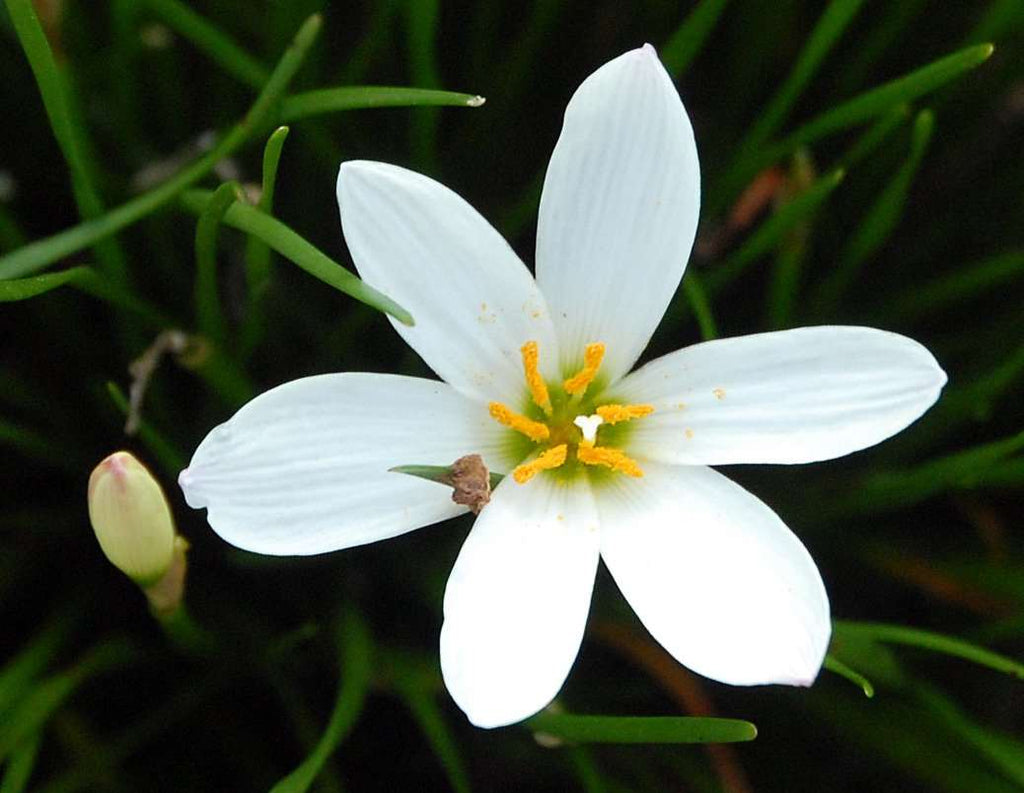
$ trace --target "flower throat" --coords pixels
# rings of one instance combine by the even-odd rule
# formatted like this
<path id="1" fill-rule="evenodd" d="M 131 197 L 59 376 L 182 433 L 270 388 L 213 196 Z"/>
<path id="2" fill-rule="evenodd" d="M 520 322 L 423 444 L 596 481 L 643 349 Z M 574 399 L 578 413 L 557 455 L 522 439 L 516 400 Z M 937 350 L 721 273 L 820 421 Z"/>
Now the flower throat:
<path id="1" fill-rule="evenodd" d="M 511 472 L 516 483 L 524 484 L 542 471 L 558 469 L 573 461 L 585 466 L 599 466 L 634 477 L 643 476 L 643 471 L 635 461 L 618 448 L 598 444 L 599 428 L 644 417 L 655 411 L 652 405 L 596 404 L 586 398 L 586 393 L 597 377 L 605 352 L 605 345 L 599 342 L 588 344 L 585 349 L 582 369 L 554 388 L 555 400 L 539 370 L 539 348 L 536 341 L 528 341 L 521 348 L 525 380 L 530 396 L 532 417 L 512 410 L 504 404 L 495 401 L 489 404 L 490 414 L 496 421 L 525 436 L 536 445 L 536 452 Z"/>

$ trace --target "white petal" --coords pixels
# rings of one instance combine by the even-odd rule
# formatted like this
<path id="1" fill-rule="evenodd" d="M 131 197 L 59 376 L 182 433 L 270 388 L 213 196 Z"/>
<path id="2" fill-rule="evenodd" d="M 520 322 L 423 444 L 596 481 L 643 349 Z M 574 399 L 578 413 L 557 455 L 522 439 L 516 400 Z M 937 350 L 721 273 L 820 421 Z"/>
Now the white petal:
<path id="1" fill-rule="evenodd" d="M 635 423 L 627 445 L 633 453 L 667 462 L 718 465 L 736 463 L 801 463 L 835 458 L 876 444 L 910 425 L 935 402 L 947 378 L 931 354 L 917 342 L 896 334 L 871 328 L 830 326 L 805 328 L 711 341 L 680 350 L 648 363 L 613 387 L 608 399 L 653 404 L 655 413 Z"/>
<path id="2" fill-rule="evenodd" d="M 528 340 L 539 341 L 542 370 L 551 378 L 556 358 L 554 332 L 545 301 L 530 273 L 499 233 L 462 198 L 437 182 L 412 171 L 378 162 L 352 161 L 341 165 L 337 189 L 344 235 L 359 274 L 368 283 L 390 296 L 411 312 L 417 324 L 411 328 L 392 320 L 394 327 L 436 373 L 459 390 L 478 399 L 506 401 L 525 392 L 520 347 Z"/>
<path id="3" fill-rule="evenodd" d="M 608 345 L 602 371 L 613 380 L 625 374 L 643 350 L 680 282 L 696 231 L 700 199 L 699 166 L 692 128 L 677 91 L 649 44 L 606 63 L 583 82 L 567 107 L 562 131 L 549 165 L 541 197 L 536 259 L 537 277 L 555 321 L 565 375 L 580 365 L 585 344 L 599 341 Z"/>
<path id="4" fill-rule="evenodd" d="M 645 477 L 634 481 L 619 476 L 595 492 L 601 524 L 601 555 L 622 592 L 652 636 L 683 665 L 709 678 L 735 685 L 775 683 L 810 686 L 820 669 L 830 638 L 829 606 L 820 575 L 803 545 L 764 503 L 709 467 L 667 466 L 644 460 Z"/>
<path id="5" fill-rule="evenodd" d="M 543 474 L 523 486 L 505 478 L 479 516 L 456 561 L 446 588 L 440 647 L 441 668 L 448 691 L 473 723 L 481 727 L 496 727 L 520 721 L 545 707 L 559 691 L 577 654 L 584 631 L 598 558 L 597 520 L 592 497 L 585 480 L 567 485 Z"/>
<path id="6" fill-rule="evenodd" d="M 392 537 L 466 511 L 451 501 L 449 487 L 387 470 L 401 464 L 448 465 L 463 454 L 481 453 L 488 465 L 502 471 L 508 464 L 501 454 L 503 431 L 487 414 L 486 407 L 463 396 L 442 382 L 390 375 L 347 373 L 303 378 L 267 391 L 241 408 L 232 419 L 213 430 L 200 445 L 179 480 L 189 506 L 208 509 L 208 522 L 225 541 L 247 550 L 273 555 L 315 554 Z"/>

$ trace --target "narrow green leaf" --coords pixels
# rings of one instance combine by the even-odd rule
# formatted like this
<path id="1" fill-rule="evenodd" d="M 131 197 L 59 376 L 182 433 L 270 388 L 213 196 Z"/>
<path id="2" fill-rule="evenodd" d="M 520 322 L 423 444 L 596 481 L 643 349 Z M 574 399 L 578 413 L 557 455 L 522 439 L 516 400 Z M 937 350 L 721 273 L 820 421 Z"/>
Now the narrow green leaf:
<path id="1" fill-rule="evenodd" d="M 15 748 L 36 736 L 53 715 L 84 682 L 97 675 L 123 667 L 133 662 L 137 656 L 135 649 L 123 639 L 106 640 L 95 646 L 72 668 L 47 678 L 27 695 L 0 726 L 0 762 L 6 759 Z"/>
<path id="2" fill-rule="evenodd" d="M 843 296 L 857 278 L 865 262 L 881 248 L 901 219 L 911 185 L 931 139 L 934 127 L 934 114 L 929 110 L 922 110 L 915 118 L 908 157 L 886 185 L 866 214 L 841 253 L 835 266 L 816 292 L 811 301 L 820 316 L 829 317 L 834 315 Z"/>
<path id="3" fill-rule="evenodd" d="M 195 232 L 195 252 L 196 266 L 195 301 L 198 330 L 219 346 L 223 346 L 226 336 L 226 331 L 217 282 L 217 236 L 224 215 L 230 206 L 241 198 L 241 188 L 236 182 L 228 182 L 220 185 L 214 192 L 200 213 Z"/>
<path id="4" fill-rule="evenodd" d="M 953 701 L 938 690 L 929 686 L 918 686 L 915 692 L 918 698 L 928 707 L 932 714 L 945 724 L 949 729 L 1011 779 L 1024 789 L 1024 743 L 980 725 L 961 711 Z"/>
<path id="5" fill-rule="evenodd" d="M 707 38 L 715 26 L 729 0 L 701 0 L 661 48 L 659 54 L 662 61 L 669 73 L 678 80 L 686 71 L 693 60 L 701 51 Z"/>
<path id="6" fill-rule="evenodd" d="M 835 632 L 840 641 L 844 636 L 865 637 L 878 642 L 910 646 L 960 658 L 991 669 L 1008 674 L 1019 679 L 1024 679 L 1024 663 L 1015 660 L 988 650 L 961 639 L 916 628 L 890 624 L 866 622 L 837 621 L 833 624 Z"/>
<path id="7" fill-rule="evenodd" d="M 186 467 L 187 460 L 149 421 L 140 416 L 136 435 L 157 461 L 166 473 L 173 478 Z M 106 382 L 107 391 L 111 399 L 120 412 L 127 418 L 129 410 L 128 400 L 123 392 L 117 384 L 112 382 Z"/>
<path id="8" fill-rule="evenodd" d="M 851 485 L 851 492 L 845 502 L 836 501 L 837 514 L 856 513 L 860 514 L 876 512 L 917 503 L 947 489 L 975 487 L 989 470 L 1024 448 L 1024 431 L 1004 439 L 971 447 L 921 464 L 915 467 L 874 473 Z"/>
<path id="9" fill-rule="evenodd" d="M 144 0 L 145 4 L 166 24 L 192 43 L 227 72 L 246 85 L 259 90 L 266 84 L 270 76 L 270 71 L 218 28 L 179 0 Z"/>
<path id="10" fill-rule="evenodd" d="M 887 138 L 910 117 L 910 108 L 908 104 L 901 103 L 883 115 L 862 133 L 854 143 L 841 156 L 833 167 L 837 169 L 849 170 L 873 154 Z"/>
<path id="11" fill-rule="evenodd" d="M 291 122 L 314 115 L 340 111 L 389 107 L 445 106 L 466 107 L 481 107 L 485 101 L 482 96 L 434 89 L 379 86 L 347 86 L 335 88 L 313 90 L 293 95 L 282 101 L 279 117 L 282 122 Z"/>
<path id="12" fill-rule="evenodd" d="M 948 273 L 938 277 L 904 294 L 889 299 L 882 303 L 876 311 L 877 315 L 901 324 L 923 320 L 945 309 L 958 307 L 969 299 L 983 294 L 994 288 L 1010 283 L 1024 273 L 1024 250 L 1016 250 L 964 265 L 958 265 Z"/>
<path id="13" fill-rule="evenodd" d="M 792 226 L 782 237 L 776 251 L 765 305 L 766 323 L 770 329 L 781 329 L 789 325 L 797 303 L 797 296 L 801 289 L 802 271 L 807 257 L 812 227 L 810 216 Z M 789 203 L 814 185 L 815 169 L 810 153 L 802 149 L 794 153 L 782 195 L 783 202 Z"/>
<path id="14" fill-rule="evenodd" d="M 783 234 L 795 224 L 809 217 L 825 200 L 844 178 L 844 171 L 837 170 L 821 177 L 805 192 L 781 208 L 761 224 L 735 253 L 709 271 L 705 280 L 706 288 L 711 295 L 715 295 L 739 276 L 747 266 L 767 253 L 778 243 Z"/>
<path id="15" fill-rule="evenodd" d="M 404 702 L 408 706 L 420 728 L 441 764 L 447 776 L 452 789 L 457 793 L 470 793 L 471 789 L 467 770 L 451 731 L 433 697 L 433 691 L 415 674 L 402 674 L 395 677 L 395 685 Z"/>
<path id="16" fill-rule="evenodd" d="M 921 11 L 928 0 L 901 0 L 901 2 L 888 4 L 883 14 L 873 14 L 871 22 L 876 25 L 867 36 L 859 40 L 855 49 L 844 62 L 836 95 L 846 95 L 860 87 L 869 76 L 879 57 L 898 41 L 900 35 Z"/>
<path id="17" fill-rule="evenodd" d="M 799 128 L 785 139 L 779 148 L 785 150 L 791 150 L 801 145 L 807 145 L 825 136 L 856 125 L 888 111 L 898 104 L 911 102 L 923 95 L 935 90 L 986 61 L 995 49 L 991 44 L 982 44 L 961 50 L 859 95 L 831 109 Z"/>
<path id="18" fill-rule="evenodd" d="M 868 679 L 858 672 L 851 668 L 834 656 L 830 654 L 826 656 L 824 663 L 824 668 L 848 680 L 861 689 L 866 697 L 871 698 L 874 696 L 874 687 Z"/>
<path id="19" fill-rule="evenodd" d="M 87 221 L 100 217 L 106 209 L 95 183 L 95 170 L 86 131 L 78 116 L 68 82 L 51 49 L 48 40 L 30 0 L 5 0 L 10 17 L 36 80 L 44 106 L 56 139 L 69 170 L 73 194 L 82 219 Z M 125 284 L 127 276 L 127 259 L 116 242 L 96 240 L 95 253 L 105 273 L 118 284 Z"/>
<path id="20" fill-rule="evenodd" d="M 340 683 L 336 700 L 329 722 L 319 742 L 312 752 L 296 770 L 275 784 L 270 793 L 303 793 L 311 786 L 323 764 L 350 731 L 362 709 L 371 681 L 373 666 L 372 642 L 367 627 L 354 608 L 349 607 L 339 625 L 339 640 L 341 659 Z"/>
<path id="21" fill-rule="evenodd" d="M 8 447 L 29 458 L 43 464 L 79 474 L 78 467 L 77 453 L 69 453 L 70 450 L 58 444 L 51 438 L 34 430 L 16 424 L 0 417 L 0 447 Z"/>
<path id="22" fill-rule="evenodd" d="M 807 146 L 824 137 L 860 124 L 888 112 L 897 105 L 909 103 L 921 96 L 937 89 L 987 60 L 995 49 L 991 44 L 983 44 L 963 49 L 875 88 L 862 93 L 828 110 L 806 123 L 774 145 L 765 145 L 758 154 L 745 161 L 741 167 L 733 168 L 713 192 L 708 204 L 718 213 L 728 200 L 761 170 L 803 146 Z"/>
<path id="23" fill-rule="evenodd" d="M 407 311 L 392 300 L 363 282 L 280 221 L 247 204 L 236 202 L 227 209 L 223 217 L 224 224 L 258 237 L 283 256 L 325 283 L 378 310 L 389 314 L 406 325 L 414 325 L 413 318 Z M 198 214 L 202 212 L 213 195 L 209 191 L 191 190 L 182 195 L 181 203 L 187 209 Z"/>
<path id="24" fill-rule="evenodd" d="M 451 487 L 452 470 L 450 466 L 418 465 L 409 465 L 401 465 L 390 468 L 389 471 L 413 476 L 442 484 Z M 495 472 L 489 472 L 490 485 L 492 490 L 502 481 L 505 475 Z"/>
<path id="25" fill-rule="evenodd" d="M 601 772 L 587 747 L 578 745 L 567 747 L 567 755 L 579 780 L 584 793 L 604 793 L 608 790 Z"/>
<path id="26" fill-rule="evenodd" d="M 701 333 L 701 338 L 705 341 L 714 339 L 718 337 L 717 327 L 711 306 L 699 275 L 695 272 L 690 272 L 683 278 L 683 292 L 696 319 Z"/>
<path id="27" fill-rule="evenodd" d="M 284 144 L 290 131 L 288 126 L 281 126 L 272 133 L 265 146 L 262 163 L 262 179 L 259 199 L 256 206 L 263 212 L 272 216 L 276 189 L 277 173 Z M 270 275 L 270 247 L 257 237 L 249 236 L 246 256 L 249 311 L 254 309 L 253 303 L 259 300 L 269 281 Z"/>
<path id="28" fill-rule="evenodd" d="M 534 733 L 543 733 L 568 741 L 582 743 L 727 743 L 753 740 L 757 734 L 756 726 L 749 722 L 733 719 L 687 717 L 635 717 L 591 716 L 542 712 L 521 724 Z"/>
<path id="29" fill-rule="evenodd" d="M 21 793 L 26 789 L 34 768 L 42 736 L 38 734 L 26 738 L 11 751 L 6 768 L 0 781 L 0 793 Z"/>
<path id="30" fill-rule="evenodd" d="M 157 187 L 105 214 L 41 240 L 36 241 L 0 258 L 0 280 L 36 272 L 63 258 L 122 230 L 165 206 L 184 190 L 209 173 L 217 163 L 232 153 L 259 131 L 274 111 L 278 101 L 302 63 L 321 26 L 321 16 L 314 15 L 302 26 L 289 49 L 285 52 L 264 88 L 245 117 L 228 132 L 210 151 Z"/>
<path id="31" fill-rule="evenodd" d="M 27 646 L 10 659 L 0 670 L 0 723 L 6 720 L 8 713 L 15 702 L 21 698 L 29 682 L 43 671 L 67 636 L 71 622 L 69 615 L 64 615 L 50 621 L 28 642 Z"/>
<path id="32" fill-rule="evenodd" d="M 413 82 L 419 87 L 436 89 L 441 86 L 437 44 L 440 14 L 440 0 L 418 0 L 404 4 L 406 20 L 405 26 L 407 55 Z M 411 148 L 417 161 L 424 170 L 433 171 L 437 150 L 438 112 L 432 107 L 421 107 L 415 111 L 409 128 Z"/>
<path id="33" fill-rule="evenodd" d="M 119 308 L 125 309 L 144 319 L 155 327 L 166 327 L 173 323 L 160 309 L 136 298 L 110 282 L 87 266 L 77 266 L 62 271 L 24 278 L 7 280 L 0 280 L 0 303 L 26 300 L 46 293 L 65 285 L 72 286 L 82 292 Z"/>
<path id="34" fill-rule="evenodd" d="M 734 161 L 734 168 L 743 169 L 745 160 L 764 146 L 785 121 L 797 100 L 817 72 L 818 68 L 862 6 L 864 0 L 831 0 L 806 40 L 800 55 L 786 79 L 767 107 L 758 114 L 757 119 L 738 148 Z"/>
<path id="35" fill-rule="evenodd" d="M 270 282 L 271 272 L 271 248 L 257 237 L 249 235 L 246 244 L 246 264 L 247 304 L 244 322 L 240 333 L 242 354 L 246 355 L 255 348 L 262 334 L 263 313 L 262 308 L 263 299 Z M 265 146 L 262 164 L 262 183 L 257 207 L 266 214 L 273 215 L 273 205 L 276 188 L 277 172 L 284 143 L 289 133 L 288 126 L 281 126 L 269 137 Z"/>

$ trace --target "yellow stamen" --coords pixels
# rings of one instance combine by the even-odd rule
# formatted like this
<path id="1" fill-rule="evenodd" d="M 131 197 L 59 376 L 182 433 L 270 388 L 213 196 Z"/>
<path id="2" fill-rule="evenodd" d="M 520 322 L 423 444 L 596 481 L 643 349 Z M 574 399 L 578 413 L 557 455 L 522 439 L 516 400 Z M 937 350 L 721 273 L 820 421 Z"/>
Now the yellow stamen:
<path id="1" fill-rule="evenodd" d="M 549 416 L 552 414 L 552 405 L 546 384 L 540 374 L 538 365 L 539 355 L 538 345 L 536 341 L 528 341 L 521 348 L 521 353 L 525 374 L 525 378 L 534 402 Z"/>
<path id="2" fill-rule="evenodd" d="M 654 412 L 654 406 L 646 404 L 629 405 L 609 404 L 595 408 L 597 415 L 601 416 L 605 423 L 612 424 L 637 418 L 642 418 Z"/>
<path id="3" fill-rule="evenodd" d="M 550 435 L 549 429 L 546 425 L 532 420 L 520 414 L 516 413 L 506 406 L 497 402 L 490 402 L 489 407 L 490 415 L 500 423 L 525 435 L 535 442 L 540 442 L 548 439 Z"/>
<path id="4" fill-rule="evenodd" d="M 564 381 L 563 386 L 570 395 L 582 394 L 593 381 L 601 364 L 606 349 L 602 342 L 588 344 L 585 349 L 583 368 L 574 376 Z"/>
<path id="5" fill-rule="evenodd" d="M 517 466 L 512 473 L 514 480 L 519 484 L 524 484 L 534 477 L 539 471 L 554 469 L 564 464 L 567 454 L 567 444 L 560 444 L 547 450 L 532 461 Z"/>
<path id="6" fill-rule="evenodd" d="M 580 443 L 577 449 L 577 459 L 582 463 L 589 465 L 600 465 L 633 477 L 640 477 L 644 475 L 642 470 L 637 463 L 623 452 L 617 449 L 605 447 L 596 447 L 584 441 Z"/>

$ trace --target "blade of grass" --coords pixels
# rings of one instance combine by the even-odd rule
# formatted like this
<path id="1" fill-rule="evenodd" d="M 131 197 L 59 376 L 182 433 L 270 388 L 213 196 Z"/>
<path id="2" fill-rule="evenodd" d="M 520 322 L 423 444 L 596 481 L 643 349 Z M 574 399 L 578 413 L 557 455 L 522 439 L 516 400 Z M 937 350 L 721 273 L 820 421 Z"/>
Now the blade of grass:
<path id="1" fill-rule="evenodd" d="M 0 280 L 0 303 L 22 301 L 44 294 L 65 285 L 71 286 L 86 294 L 104 301 L 116 307 L 125 309 L 144 319 L 155 327 L 165 327 L 171 323 L 168 317 L 159 309 L 134 297 L 106 280 L 89 266 L 78 266 L 54 273 L 49 273 L 20 279 Z"/>
<path id="2" fill-rule="evenodd" d="M 830 654 L 826 656 L 824 663 L 824 668 L 846 679 L 861 689 L 866 697 L 871 698 L 874 696 L 874 686 L 866 677 L 851 668 L 834 656 Z"/>
<path id="3" fill-rule="evenodd" d="M 262 303 L 271 278 L 271 248 L 257 237 L 249 235 L 246 244 L 246 267 L 247 301 L 245 317 L 240 334 L 240 345 L 243 357 L 247 356 L 257 345 L 262 334 Z M 284 143 L 289 133 L 288 126 L 281 126 L 269 137 L 264 148 L 261 187 L 257 208 L 268 215 L 272 215 L 277 178 L 277 172 Z"/>
<path id="4" fill-rule="evenodd" d="M 73 694 L 81 685 L 93 677 L 128 665 L 138 658 L 137 650 L 125 640 L 113 639 L 102 642 L 91 649 L 71 668 L 46 679 L 24 698 L 0 727 L 0 763 L 18 746 L 37 735 L 53 715 Z"/>
<path id="5" fill-rule="evenodd" d="M 768 144 L 756 155 L 745 162 L 742 169 L 732 168 L 729 176 L 717 184 L 708 200 L 709 214 L 719 214 L 723 206 L 761 170 L 793 152 L 800 146 L 807 146 L 824 137 L 860 124 L 887 112 L 897 105 L 910 102 L 941 87 L 987 60 L 995 49 L 991 44 L 981 44 L 963 49 L 858 95 L 828 110 L 806 123 L 774 145 Z"/>
<path id="6" fill-rule="evenodd" d="M 876 14 L 872 21 L 877 21 L 877 25 L 859 45 L 844 64 L 836 95 L 846 95 L 862 85 L 878 59 L 897 39 L 902 32 L 921 11 L 927 0 L 903 0 L 888 6 L 885 14 Z"/>
<path id="7" fill-rule="evenodd" d="M 521 723 L 524 727 L 535 733 L 542 733 L 571 742 L 586 743 L 727 743 L 753 740 L 757 734 L 756 727 L 750 722 L 733 719 L 687 717 L 636 717 L 590 716 L 543 712 Z"/>
<path id="8" fill-rule="evenodd" d="M 841 182 L 846 174 L 842 170 L 836 170 L 819 178 L 807 191 L 789 203 L 784 205 L 760 225 L 736 252 L 730 255 L 726 260 L 710 269 L 705 280 L 706 289 L 713 296 L 734 281 L 744 271 L 747 266 L 772 250 L 786 231 L 812 214 Z"/>
<path id="9" fill-rule="evenodd" d="M 1004 439 L 978 445 L 921 464 L 915 467 L 874 473 L 851 485 L 854 489 L 845 501 L 837 500 L 836 507 L 838 514 L 867 514 L 917 503 L 945 490 L 976 487 L 988 471 L 1024 447 L 1024 431 Z"/>
<path id="10" fill-rule="evenodd" d="M 399 321 L 409 325 L 414 324 L 413 319 L 407 311 L 392 300 L 363 282 L 280 221 L 249 205 L 236 202 L 227 209 L 223 217 L 224 224 L 258 237 L 283 256 L 325 283 L 378 310 L 389 314 Z M 181 204 L 192 213 L 201 213 L 213 195 L 209 191 L 191 190 L 182 195 Z"/>
<path id="11" fill-rule="evenodd" d="M 232 204 L 241 199 L 242 194 L 240 186 L 235 182 L 225 182 L 216 189 L 201 211 L 196 225 L 195 242 L 196 277 L 194 295 L 198 330 L 219 347 L 223 347 L 226 339 L 226 328 L 218 289 L 217 268 L 217 238 L 219 229 L 225 213 Z"/>
<path id="12" fill-rule="evenodd" d="M 835 621 L 834 626 L 837 637 L 851 636 L 855 639 L 861 637 L 884 643 L 904 645 L 960 658 L 971 662 L 1024 680 L 1024 664 L 1015 660 L 957 638 L 916 628 L 882 623 L 845 621 Z"/>
<path id="13" fill-rule="evenodd" d="M 820 317 L 834 317 L 845 293 L 857 278 L 865 262 L 882 247 L 901 219 L 911 185 L 930 142 L 934 128 L 934 114 L 929 110 L 923 110 L 916 116 L 912 131 L 910 149 L 907 158 L 883 189 L 840 254 L 837 264 L 815 293 L 811 301 Z"/>
<path id="14" fill-rule="evenodd" d="M 58 445 L 50 438 L 45 435 L 21 426 L 0 417 L 0 447 L 7 447 L 39 463 L 66 471 L 70 473 L 79 474 L 77 454 L 69 454 L 69 449 Z"/>
<path id="15" fill-rule="evenodd" d="M 1024 743 L 980 725 L 961 711 L 954 702 L 934 687 L 919 685 L 915 691 L 918 699 L 953 733 L 987 759 L 1010 779 L 1024 789 Z"/>
<path id="16" fill-rule="evenodd" d="M 0 669 L 0 722 L 5 721 L 7 715 L 15 702 L 21 698 L 28 683 L 43 671 L 66 638 L 73 621 L 69 613 L 52 620 L 36 633 L 26 646 Z"/>
<path id="17" fill-rule="evenodd" d="M 471 789 L 467 770 L 451 731 L 433 697 L 432 687 L 419 676 L 414 673 L 397 673 L 394 680 L 396 689 L 411 712 L 442 766 L 452 789 L 457 793 L 470 793 Z"/>
<path id="18" fill-rule="evenodd" d="M 1010 283 L 1024 273 L 1024 250 L 1015 250 L 959 267 L 897 298 L 886 300 L 876 311 L 877 315 L 889 321 L 901 324 L 923 320 L 946 308 L 954 308 L 973 297 L 983 294 L 994 288 Z"/>
<path id="19" fill-rule="evenodd" d="M 34 768 L 41 741 L 41 734 L 36 734 L 25 739 L 13 749 L 8 759 L 7 765 L 0 783 L 0 793 L 21 793 L 26 789 Z"/>
<path id="20" fill-rule="evenodd" d="M 226 72 L 255 90 L 260 90 L 269 81 L 270 71 L 217 27 L 179 0 L 143 0 L 149 9 L 167 25 L 193 44 Z"/>
<path id="21" fill-rule="evenodd" d="M 659 55 L 668 72 L 677 80 L 683 76 L 691 63 L 701 51 L 707 38 L 714 28 L 728 0 L 701 0 L 660 49 Z"/>
<path id="22" fill-rule="evenodd" d="M 485 101 L 483 97 L 477 95 L 433 89 L 383 86 L 349 86 L 345 87 L 311 90 L 290 96 L 282 101 L 279 118 L 282 123 L 292 122 L 307 117 L 330 112 L 389 107 L 445 106 L 468 107 L 481 107 Z"/>
<path id="23" fill-rule="evenodd" d="M 319 742 L 310 755 L 291 773 L 272 786 L 271 793 L 303 793 L 311 786 L 324 762 L 347 735 L 361 712 L 370 684 L 373 667 L 373 646 L 368 630 L 362 619 L 353 608 L 349 608 L 339 626 L 339 640 L 341 659 L 340 685 L 334 707 L 328 724 Z"/>
<path id="24" fill-rule="evenodd" d="M 437 41 L 440 6 L 439 0 L 418 0 L 405 3 L 405 19 L 406 47 L 412 80 L 419 87 L 437 89 L 441 84 L 438 65 Z M 422 107 L 415 111 L 409 128 L 411 149 L 422 170 L 432 172 L 436 170 L 438 114 L 434 108 Z"/>
<path id="25" fill-rule="evenodd" d="M 801 286 L 803 266 L 807 255 L 812 228 L 812 215 L 796 223 L 783 235 L 777 248 L 765 305 L 765 322 L 770 329 L 782 329 L 790 324 Z M 794 154 L 781 197 L 786 204 L 813 187 L 816 175 L 814 165 L 809 152 L 801 149 Z"/>
<path id="26" fill-rule="evenodd" d="M 874 153 L 885 140 L 910 117 L 910 107 L 905 103 L 901 103 L 883 115 L 862 134 L 853 145 L 849 147 L 833 166 L 837 169 L 848 170 L 861 162 Z"/>
<path id="27" fill-rule="evenodd" d="M 862 6 L 864 0 L 831 0 L 806 40 L 802 50 L 789 74 L 778 91 L 765 109 L 758 113 L 757 119 L 738 147 L 738 151 L 734 158 L 732 168 L 736 170 L 745 170 L 745 162 L 755 155 L 778 130 L 786 120 L 794 105 L 817 72 L 819 67 Z"/>
<path id="28" fill-rule="evenodd" d="M 448 466 L 422 465 L 409 464 L 396 466 L 389 469 L 390 472 L 405 474 L 441 484 L 451 487 L 452 475 L 452 468 Z M 493 491 L 505 476 L 496 472 L 489 472 L 490 487 Z"/>
<path id="29" fill-rule="evenodd" d="M 6 0 L 6 5 L 16 32 L 36 80 L 42 100 L 54 134 L 69 170 L 73 194 L 82 220 L 89 221 L 102 216 L 105 209 L 95 182 L 90 145 L 84 127 L 80 122 L 66 78 L 56 59 L 30 0 Z M 119 284 L 126 284 L 128 264 L 124 253 L 115 241 L 95 240 L 94 252 L 106 275 Z"/>
<path id="30" fill-rule="evenodd" d="M 289 49 L 285 52 L 264 88 L 244 118 L 229 131 L 210 151 L 157 187 L 101 216 L 30 244 L 0 258 L 0 279 L 11 278 L 36 272 L 61 259 L 124 229 L 165 206 L 191 185 L 211 172 L 219 161 L 232 153 L 261 130 L 273 113 L 279 99 L 296 73 L 322 25 L 320 15 L 314 15 L 302 26 Z"/>
<path id="31" fill-rule="evenodd" d="M 140 418 L 137 432 L 137 436 L 169 476 L 174 477 L 186 467 L 186 458 L 146 419 Z M 108 394 L 119 411 L 127 418 L 129 411 L 129 403 L 124 393 L 116 383 L 107 382 L 106 386 Z"/>
<path id="32" fill-rule="evenodd" d="M 701 338 L 705 341 L 714 339 L 718 337 L 717 326 L 709 300 L 698 273 L 692 272 L 684 277 L 683 284 L 683 292 L 698 324 L 701 334 Z"/>

